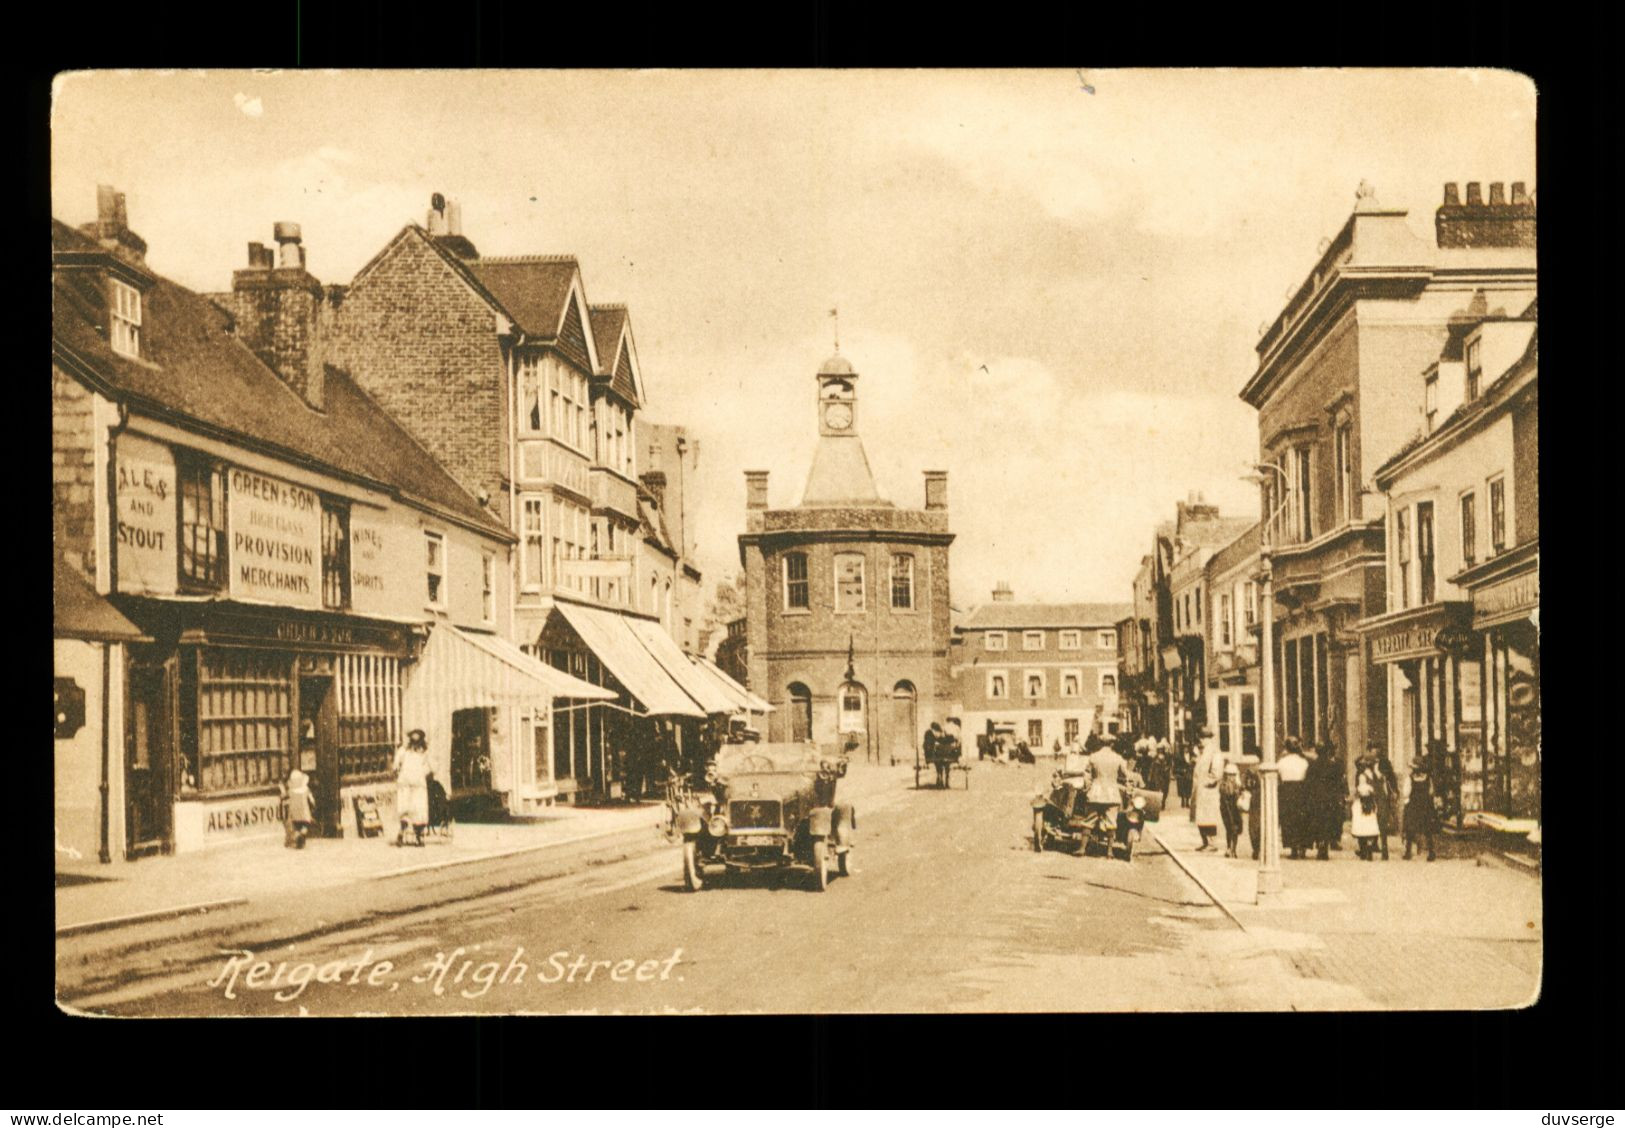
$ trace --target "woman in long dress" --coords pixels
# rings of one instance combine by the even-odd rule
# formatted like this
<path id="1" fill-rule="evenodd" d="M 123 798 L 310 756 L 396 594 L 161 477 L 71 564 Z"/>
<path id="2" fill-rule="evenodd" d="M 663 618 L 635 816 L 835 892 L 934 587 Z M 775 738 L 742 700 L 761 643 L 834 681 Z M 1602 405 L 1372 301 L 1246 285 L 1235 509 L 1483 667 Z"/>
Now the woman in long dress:
<path id="1" fill-rule="evenodd" d="M 414 729 L 408 735 L 408 743 L 397 750 L 393 765 L 396 776 L 396 801 L 400 824 L 396 845 L 403 845 L 408 827 L 414 832 L 414 845 L 423 845 L 423 832 L 428 823 L 428 794 L 427 779 L 430 769 L 425 733 L 420 729 Z"/>
<path id="2" fill-rule="evenodd" d="M 1225 757 L 1210 743 L 1214 737 L 1211 731 L 1204 728 L 1192 772 L 1192 790 L 1194 794 L 1194 821 L 1202 838 L 1201 850 L 1212 848 L 1209 839 L 1217 833 L 1221 821 L 1220 786 L 1223 775 Z"/>
<path id="3" fill-rule="evenodd" d="M 1354 797 L 1351 806 L 1351 832 L 1356 839 L 1358 854 L 1362 860 L 1372 860 L 1382 833 L 1380 810 L 1383 799 L 1383 782 L 1381 769 L 1374 752 L 1357 759 L 1355 772 Z"/>

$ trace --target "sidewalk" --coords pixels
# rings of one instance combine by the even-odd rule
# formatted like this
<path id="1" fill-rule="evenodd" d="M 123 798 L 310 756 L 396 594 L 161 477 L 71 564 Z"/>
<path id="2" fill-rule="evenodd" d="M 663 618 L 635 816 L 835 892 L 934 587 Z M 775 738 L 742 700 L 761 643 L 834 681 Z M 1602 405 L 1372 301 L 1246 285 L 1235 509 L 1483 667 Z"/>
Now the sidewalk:
<path id="1" fill-rule="evenodd" d="M 1538 872 L 1516 866 L 1493 851 L 1444 853 L 1431 864 L 1418 857 L 1403 862 L 1403 844 L 1390 839 L 1390 861 L 1360 861 L 1350 835 L 1328 861 L 1281 859 L 1283 892 L 1261 900 L 1257 892 L 1257 865 L 1244 831 L 1236 860 L 1224 857 L 1222 830 L 1212 851 L 1196 852 L 1201 837 L 1183 809 L 1173 805 L 1152 828 L 1154 835 L 1251 938 L 1275 950 L 1301 977 L 1353 986 L 1376 1007 L 1413 1009 L 1479 1009 L 1526 1006 L 1536 999 L 1540 983 L 1543 927 L 1542 890 Z"/>
<path id="2" fill-rule="evenodd" d="M 310 839 L 303 851 L 284 847 L 281 835 L 189 854 L 159 856 L 104 865 L 58 859 L 55 896 L 57 932 L 87 930 L 85 926 L 132 917 L 171 915 L 239 904 L 281 893 L 390 878 L 404 874 L 615 836 L 646 834 L 650 850 L 663 845 L 666 808 L 657 802 L 622 808 L 552 808 L 545 816 L 502 823 L 457 823 L 449 839 L 430 835 L 424 847 L 395 847 L 393 836 L 376 838 Z"/>

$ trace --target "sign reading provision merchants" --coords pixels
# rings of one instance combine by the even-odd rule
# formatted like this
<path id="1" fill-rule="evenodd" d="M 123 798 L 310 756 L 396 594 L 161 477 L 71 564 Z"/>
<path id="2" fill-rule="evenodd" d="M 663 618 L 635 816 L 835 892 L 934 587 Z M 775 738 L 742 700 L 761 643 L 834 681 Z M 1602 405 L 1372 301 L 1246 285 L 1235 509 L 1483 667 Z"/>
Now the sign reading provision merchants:
<path id="1" fill-rule="evenodd" d="M 234 466 L 229 472 L 228 507 L 230 594 L 238 598 L 314 608 L 321 607 L 321 507 L 318 495 L 311 490 Z"/>

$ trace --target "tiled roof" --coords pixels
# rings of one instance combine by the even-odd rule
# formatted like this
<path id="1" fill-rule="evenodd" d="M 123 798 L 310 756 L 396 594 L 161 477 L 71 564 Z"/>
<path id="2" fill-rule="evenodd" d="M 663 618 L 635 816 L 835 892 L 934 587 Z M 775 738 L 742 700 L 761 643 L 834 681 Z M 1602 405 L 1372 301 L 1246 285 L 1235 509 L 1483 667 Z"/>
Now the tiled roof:
<path id="1" fill-rule="evenodd" d="M 142 359 L 114 353 L 103 334 L 100 305 L 81 271 L 54 274 L 53 339 L 108 384 L 114 393 L 163 412 L 268 445 L 292 457 L 388 488 L 506 536 L 507 528 L 456 483 L 448 472 L 342 370 L 326 369 L 324 411 L 314 410 L 230 331 L 231 315 L 207 298 L 159 276 L 143 298 Z M 53 251 L 99 250 L 94 242 L 53 218 Z"/>
<path id="2" fill-rule="evenodd" d="M 578 262 L 573 256 L 523 256 L 479 259 L 466 264 L 470 271 L 497 299 L 523 332 L 537 338 L 552 339 L 559 329 L 573 280 L 578 272 Z"/>
<path id="3" fill-rule="evenodd" d="M 601 369 L 612 374 L 611 386 L 616 393 L 633 404 L 638 404 L 637 383 L 633 375 L 632 349 L 629 342 L 622 339 L 629 326 L 629 314 L 624 304 L 593 305 L 589 310 L 592 333 Z"/>
<path id="4" fill-rule="evenodd" d="M 964 629 L 1025 629 L 1071 627 L 1108 628 L 1133 615 L 1131 604 L 1069 603 L 1048 604 L 995 602 L 982 605 L 972 610 L 958 625 Z"/>

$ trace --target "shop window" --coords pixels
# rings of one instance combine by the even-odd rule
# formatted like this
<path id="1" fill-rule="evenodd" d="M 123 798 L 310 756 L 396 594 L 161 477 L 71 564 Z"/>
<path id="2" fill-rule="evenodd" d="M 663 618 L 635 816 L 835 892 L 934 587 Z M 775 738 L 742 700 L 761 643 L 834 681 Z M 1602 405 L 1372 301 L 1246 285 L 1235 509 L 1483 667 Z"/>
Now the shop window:
<path id="1" fill-rule="evenodd" d="M 137 289 L 121 281 L 113 280 L 111 284 L 113 293 L 110 323 L 110 342 L 114 351 L 127 356 L 139 357 L 142 316 L 142 296 Z"/>
<path id="2" fill-rule="evenodd" d="M 1460 518 L 1461 558 L 1464 567 L 1472 567 L 1476 562 L 1476 499 L 1474 493 L 1468 492 L 1460 497 Z"/>
<path id="3" fill-rule="evenodd" d="M 349 511 L 348 506 L 322 499 L 322 566 L 323 606 L 330 609 L 343 609 L 349 607 L 351 600 L 351 586 L 349 540 Z"/>
<path id="4" fill-rule="evenodd" d="M 1239 705 L 1242 751 L 1243 755 L 1257 755 L 1259 748 L 1254 696 L 1250 693 L 1241 693 L 1239 697 Z"/>
<path id="5" fill-rule="evenodd" d="M 1416 525 L 1419 603 L 1423 605 L 1432 604 L 1435 595 L 1434 508 L 1432 501 L 1417 502 L 1416 511 Z"/>
<path id="6" fill-rule="evenodd" d="M 1219 695 L 1216 700 L 1216 730 L 1219 752 L 1230 752 L 1232 747 L 1231 734 L 1231 701 L 1229 695 Z"/>
<path id="7" fill-rule="evenodd" d="M 1491 555 L 1498 555 L 1506 550 L 1507 544 L 1506 531 L 1504 478 L 1497 478 L 1489 482 L 1489 514 Z"/>
<path id="8" fill-rule="evenodd" d="M 836 613 L 862 612 L 865 606 L 865 561 L 863 555 L 856 553 L 837 553 L 834 558 L 836 589 Z"/>
<path id="9" fill-rule="evenodd" d="M 271 653 L 203 649 L 200 659 L 198 705 L 199 790 L 206 792 L 228 791 L 273 785 L 286 777 L 290 762 L 293 709 L 292 662 L 285 656 Z"/>
<path id="10" fill-rule="evenodd" d="M 912 610 L 914 605 L 913 595 L 914 585 L 914 557 L 910 554 L 893 554 L 892 559 L 891 582 L 891 605 L 894 610 Z"/>
<path id="11" fill-rule="evenodd" d="M 783 605 L 786 610 L 797 609 L 808 609 L 810 605 L 810 597 L 808 571 L 808 556 L 804 553 L 796 552 L 787 554 L 783 559 Z"/>
<path id="12" fill-rule="evenodd" d="M 1315 653 L 1317 636 L 1307 636 L 1300 640 L 1298 677 L 1302 680 L 1300 709 L 1301 713 L 1301 723 L 1300 736 L 1307 741 L 1318 740 L 1317 715 L 1318 700 L 1315 691 Z"/>
<path id="13" fill-rule="evenodd" d="M 432 607 L 444 607 L 445 555 L 445 544 L 443 534 L 425 530 L 425 554 L 427 603 Z"/>
<path id="14" fill-rule="evenodd" d="M 389 771 L 394 751 L 401 741 L 401 706 L 402 684 L 398 659 L 386 656 L 344 654 L 337 657 L 335 676 L 337 698 L 339 759 L 341 775 L 347 779 Z"/>
<path id="15" fill-rule="evenodd" d="M 225 586 L 227 573 L 226 476 L 223 466 L 203 459 L 178 458 L 177 472 L 180 513 L 179 552 L 180 580 L 185 587 L 215 589 Z"/>

